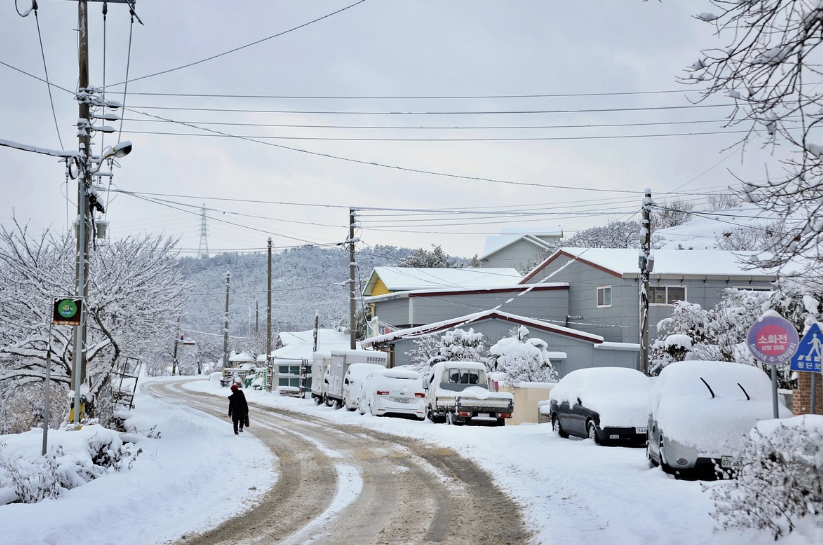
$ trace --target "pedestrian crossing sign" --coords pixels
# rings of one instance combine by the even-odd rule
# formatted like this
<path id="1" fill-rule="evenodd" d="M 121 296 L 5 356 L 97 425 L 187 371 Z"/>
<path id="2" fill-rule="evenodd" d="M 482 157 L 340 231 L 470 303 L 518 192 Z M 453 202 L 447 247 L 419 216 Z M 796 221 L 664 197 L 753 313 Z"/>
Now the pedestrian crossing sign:
<path id="1" fill-rule="evenodd" d="M 797 351 L 791 360 L 791 370 L 798 371 L 821 373 L 821 361 L 823 358 L 823 333 L 818 323 L 814 323 L 800 341 Z"/>

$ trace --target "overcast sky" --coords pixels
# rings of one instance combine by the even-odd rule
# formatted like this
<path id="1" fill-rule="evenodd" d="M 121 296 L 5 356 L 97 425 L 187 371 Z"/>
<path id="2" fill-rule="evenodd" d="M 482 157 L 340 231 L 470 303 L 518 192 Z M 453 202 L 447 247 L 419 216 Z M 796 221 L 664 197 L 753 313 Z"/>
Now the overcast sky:
<path id="1" fill-rule="evenodd" d="M 675 80 L 705 47 L 721 45 L 712 26 L 690 17 L 711 7 L 702 1 L 581 0 L 573 2 L 520 1 L 367 0 L 333 16 L 213 60 L 152 77 L 140 78 L 210 57 L 302 25 L 357 1 L 138 1 L 136 10 L 145 25 L 134 24 L 129 58 L 129 10 L 122 4 L 109 4 L 106 37 L 106 81 L 112 99 L 122 100 L 128 62 L 129 80 L 122 139 L 133 141 L 134 149 L 115 171 L 112 186 L 144 197 L 111 194 L 107 217 L 116 238 L 143 232 L 177 235 L 185 253 L 196 253 L 200 240 L 200 206 L 206 204 L 209 251 L 264 248 L 269 235 L 278 249 L 305 243 L 334 244 L 347 237 L 348 207 L 361 208 L 362 243 L 422 247 L 439 244 L 452 255 L 482 254 L 485 238 L 505 227 L 562 226 L 566 233 L 636 216 L 644 188 L 650 187 L 658 198 L 676 192 L 703 208 L 706 193 L 737 185 L 734 175 L 759 181 L 778 163 L 769 151 L 750 146 L 745 156 L 726 149 L 742 136 L 721 128 L 732 99 L 713 98 L 700 107 L 690 107 L 700 96 Z M 76 181 L 66 182 L 64 165 L 53 158 L 0 147 L 0 223 L 7 226 L 13 214 L 36 232 L 48 227 L 61 232 L 76 215 Z M 0 64 L 0 139 L 53 149 L 61 149 L 45 83 Z M 74 92 L 77 84 L 76 1 L 40 0 L 39 19 L 49 78 L 56 85 Z M 42 79 L 44 72 L 34 13 L 21 19 L 11 1 L 0 3 L 0 61 Z M 52 88 L 57 124 L 65 150 L 76 150 L 77 106 L 71 93 Z M 90 2 L 91 85 L 103 87 L 103 4 Z M 429 215 L 368 209 L 458 209 L 474 213 Z M 728 133 L 647 138 L 647 134 Z M 506 210 L 528 211 L 531 215 L 492 215 Z M 21 11 L 30 0 L 17 0 Z"/>

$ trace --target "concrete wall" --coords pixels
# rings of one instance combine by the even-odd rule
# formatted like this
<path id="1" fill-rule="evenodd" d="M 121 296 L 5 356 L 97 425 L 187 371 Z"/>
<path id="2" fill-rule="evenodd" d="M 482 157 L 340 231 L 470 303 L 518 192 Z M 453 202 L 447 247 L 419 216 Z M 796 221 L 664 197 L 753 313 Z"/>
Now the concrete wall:
<path id="1" fill-rule="evenodd" d="M 539 386 L 535 384 L 522 387 L 504 386 L 500 386 L 498 390 L 502 392 L 509 392 L 513 394 L 514 398 L 514 411 L 511 419 L 507 420 L 506 425 L 518 425 L 524 423 L 538 423 L 538 410 L 537 405 L 538 401 L 549 399 L 549 393 L 553 385 Z"/>

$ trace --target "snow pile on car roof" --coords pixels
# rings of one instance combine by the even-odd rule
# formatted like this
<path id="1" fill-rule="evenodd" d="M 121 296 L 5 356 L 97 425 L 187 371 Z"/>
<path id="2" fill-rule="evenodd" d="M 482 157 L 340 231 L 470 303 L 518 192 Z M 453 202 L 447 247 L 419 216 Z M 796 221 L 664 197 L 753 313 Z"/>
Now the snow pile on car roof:
<path id="1" fill-rule="evenodd" d="M 648 419 L 648 397 L 652 387 L 652 381 L 645 375 L 633 369 L 614 367 L 601 367 L 576 370 L 568 374 L 553 387 L 550 393 L 550 399 L 562 403 L 567 401 L 572 406 L 576 405 L 578 397 L 586 408 L 596 411 L 600 416 L 600 427 L 632 427 L 644 425 Z"/>
<path id="2" fill-rule="evenodd" d="M 696 448 L 704 455 L 714 457 L 726 454 L 732 454 L 740 449 L 745 438 L 757 421 L 773 418 L 773 405 L 770 379 L 761 369 L 741 363 L 710 361 L 684 361 L 670 364 L 662 372 L 651 391 L 650 408 L 659 428 L 665 436 L 685 446 Z M 791 416 L 790 411 L 780 404 L 780 417 Z"/>

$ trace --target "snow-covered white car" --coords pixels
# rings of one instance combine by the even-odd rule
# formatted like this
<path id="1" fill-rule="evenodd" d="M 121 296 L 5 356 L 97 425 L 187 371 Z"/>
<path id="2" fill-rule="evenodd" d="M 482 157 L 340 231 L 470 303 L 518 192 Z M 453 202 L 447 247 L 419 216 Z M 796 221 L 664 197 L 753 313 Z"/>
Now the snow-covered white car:
<path id="1" fill-rule="evenodd" d="M 549 416 L 554 431 L 562 437 L 575 436 L 592 439 L 598 444 L 620 444 L 644 446 L 646 441 L 649 399 L 652 381 L 648 376 L 634 369 L 615 367 L 597 367 L 576 370 L 568 374 L 553 387 L 550 393 L 550 404 L 540 406 L 541 413 Z"/>
<path id="2" fill-rule="evenodd" d="M 493 392 L 489 390 L 486 368 L 482 362 L 449 361 L 436 363 L 431 369 L 430 375 L 424 383 L 426 389 L 427 415 L 434 423 L 446 423 L 458 425 L 471 422 L 486 422 L 504 426 L 507 418 L 511 418 L 514 408 L 513 394 L 506 392 Z"/>
<path id="3" fill-rule="evenodd" d="M 348 411 L 354 411 L 357 407 L 360 399 L 363 381 L 372 371 L 385 369 L 384 365 L 369 363 L 354 363 L 349 365 L 343 379 L 342 403 Z"/>
<path id="4" fill-rule="evenodd" d="M 714 361 L 684 361 L 671 363 L 662 370 L 651 391 L 647 454 L 652 464 L 661 466 L 663 470 L 676 476 L 689 476 L 712 478 L 717 477 L 717 468 L 732 472 L 747 462 L 739 457 L 745 439 L 758 421 L 773 418 L 773 396 L 770 378 L 760 369 L 746 364 Z M 789 417 L 792 413 L 779 402 L 779 418 Z"/>
<path id="5" fill-rule="evenodd" d="M 362 387 L 362 392 L 359 403 L 359 411 L 361 415 L 368 412 L 372 415 L 377 416 L 392 414 L 414 415 L 418 420 L 425 420 L 425 394 L 420 373 L 412 370 L 393 368 L 372 371 L 365 380 Z"/>

